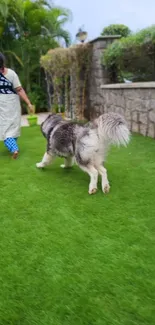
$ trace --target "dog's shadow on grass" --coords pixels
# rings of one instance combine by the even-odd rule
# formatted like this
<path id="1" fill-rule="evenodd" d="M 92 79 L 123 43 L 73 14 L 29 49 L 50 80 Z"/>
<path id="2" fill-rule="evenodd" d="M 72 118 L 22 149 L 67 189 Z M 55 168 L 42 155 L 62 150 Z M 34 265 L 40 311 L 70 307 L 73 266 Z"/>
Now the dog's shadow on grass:
<path id="1" fill-rule="evenodd" d="M 85 190 L 87 195 L 88 191 L 88 188 L 90 180 L 90 178 L 88 174 L 83 172 L 78 166 L 74 165 L 73 167 L 69 168 L 62 168 L 56 164 L 52 164 L 54 165 L 47 166 L 47 167 L 40 170 L 40 173 L 41 171 L 45 177 L 45 174 L 50 181 L 50 178 L 53 182 L 53 177 L 59 182 L 59 186 L 61 187 L 60 183 L 61 183 L 63 187 L 63 183 L 64 184 L 72 187 L 72 189 L 75 188 L 77 189 L 78 187 L 79 192 L 81 189 L 83 194 L 83 190 Z M 98 184 L 98 189 L 97 193 L 103 194 L 101 187 L 101 178 L 99 175 Z M 111 180 L 110 179 L 110 184 L 112 184 Z"/>
<path id="2" fill-rule="evenodd" d="M 66 182 L 71 185 L 77 187 L 75 186 L 80 186 L 83 182 L 84 186 L 88 186 L 89 182 L 89 175 L 88 175 L 82 171 L 80 169 L 78 166 L 74 166 L 70 168 L 61 168 L 60 166 L 53 164 L 37 171 L 39 172 L 39 171 L 45 175 L 43 176 L 47 175 L 47 177 L 53 179 L 53 177 L 62 182 L 62 183 Z"/>

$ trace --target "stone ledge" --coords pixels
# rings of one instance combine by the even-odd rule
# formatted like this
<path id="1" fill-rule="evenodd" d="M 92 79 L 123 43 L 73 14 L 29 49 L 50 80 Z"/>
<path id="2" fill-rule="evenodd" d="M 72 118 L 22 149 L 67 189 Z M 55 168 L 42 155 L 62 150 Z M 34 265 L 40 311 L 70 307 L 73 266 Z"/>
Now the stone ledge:
<path id="1" fill-rule="evenodd" d="M 138 82 L 136 83 L 126 83 L 112 84 L 100 85 L 101 89 L 132 89 L 139 88 L 137 89 L 146 88 L 155 88 L 155 82 Z"/>
<path id="2" fill-rule="evenodd" d="M 113 39 L 119 39 L 122 37 L 119 35 L 107 35 L 103 36 L 100 36 L 90 41 L 89 42 L 89 43 L 93 43 L 104 40 L 106 40 L 110 39 L 108 40 Z"/>

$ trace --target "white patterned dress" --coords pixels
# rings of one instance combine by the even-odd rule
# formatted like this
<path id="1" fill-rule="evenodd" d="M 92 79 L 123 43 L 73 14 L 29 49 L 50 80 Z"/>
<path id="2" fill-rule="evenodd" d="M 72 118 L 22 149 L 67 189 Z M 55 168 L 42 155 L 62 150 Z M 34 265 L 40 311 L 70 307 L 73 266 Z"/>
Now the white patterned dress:
<path id="1" fill-rule="evenodd" d="M 21 116 L 21 108 L 19 96 L 15 93 L 11 92 L 3 93 L 3 89 L 1 89 L 0 94 L 0 141 L 5 140 L 8 138 L 17 138 L 20 136 Z M 13 70 L 9 69 L 8 70 L 4 77 L 9 81 L 11 82 L 13 90 L 21 86 L 21 84 L 17 75 Z M 1 84 L 5 82 L 1 81 L 0 80 L 0 88 L 2 88 Z"/>

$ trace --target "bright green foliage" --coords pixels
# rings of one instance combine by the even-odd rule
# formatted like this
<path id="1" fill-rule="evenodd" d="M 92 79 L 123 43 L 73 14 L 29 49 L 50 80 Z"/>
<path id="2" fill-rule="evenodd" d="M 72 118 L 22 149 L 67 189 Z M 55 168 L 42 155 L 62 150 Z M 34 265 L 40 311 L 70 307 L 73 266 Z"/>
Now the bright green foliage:
<path id="1" fill-rule="evenodd" d="M 48 2 L 39 0 L 31 1 L 33 0 L 2 0 L 0 3 L 0 49 L 7 57 L 8 65 L 16 70 L 19 75 L 23 85 L 26 90 L 35 101 L 34 104 L 40 109 L 47 107 L 46 99 L 45 82 L 45 77 L 42 70 L 40 70 L 40 57 L 50 49 L 59 46 L 59 41 L 63 40 L 65 45 L 70 44 L 70 37 L 68 32 L 63 27 L 70 17 L 70 13 L 68 10 L 49 5 Z"/>
<path id="2" fill-rule="evenodd" d="M 112 71 L 113 67 L 117 70 L 118 76 L 122 73 L 134 75 L 139 80 L 155 80 L 155 26 L 151 26 L 127 37 L 113 43 L 104 51 L 104 55 L 102 57 L 102 63 L 108 67 Z"/>
<path id="3" fill-rule="evenodd" d="M 121 24 L 112 24 L 104 28 L 101 34 L 101 35 L 105 36 L 106 35 L 120 35 L 121 37 L 125 37 L 129 36 L 131 32 L 128 26 Z"/>

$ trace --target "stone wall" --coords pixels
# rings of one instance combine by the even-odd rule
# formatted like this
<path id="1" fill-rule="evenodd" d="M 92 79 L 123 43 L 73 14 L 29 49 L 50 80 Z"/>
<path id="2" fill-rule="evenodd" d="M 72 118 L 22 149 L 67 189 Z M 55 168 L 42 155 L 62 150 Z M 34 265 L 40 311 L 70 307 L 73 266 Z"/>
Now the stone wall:
<path id="1" fill-rule="evenodd" d="M 87 111 L 86 118 L 92 119 L 106 112 L 111 112 L 109 111 L 117 112 L 125 116 L 129 127 L 132 132 L 137 132 L 145 136 L 149 136 L 155 139 L 155 82 L 128 83 L 120 84 L 110 84 L 110 78 L 108 73 L 105 67 L 101 63 L 101 56 L 104 52 L 108 45 L 120 37 L 117 35 L 115 36 L 100 37 L 92 41 L 92 59 L 90 75 L 90 79 L 88 89 Z"/>
<path id="2" fill-rule="evenodd" d="M 90 70 L 89 84 L 88 87 L 89 88 L 87 105 L 89 108 L 85 115 L 86 118 L 92 118 L 95 110 L 96 113 L 98 109 L 99 109 L 102 101 L 102 94 L 101 85 L 110 83 L 110 77 L 108 72 L 105 67 L 101 64 L 101 56 L 103 55 L 104 51 L 111 43 L 120 38 L 119 34 L 114 36 L 107 36 L 99 37 L 95 39 L 90 42 L 92 45 L 92 58 Z"/>
<path id="3" fill-rule="evenodd" d="M 125 116 L 129 127 L 132 132 L 136 132 L 141 134 L 145 136 L 149 136 L 155 139 L 155 82 L 148 82 L 144 83 L 136 83 L 107 85 L 103 85 L 100 87 L 101 91 L 100 102 L 100 106 L 97 106 L 97 109 L 94 108 L 94 117 L 106 112 L 117 112 Z"/>
<path id="4" fill-rule="evenodd" d="M 91 42 L 92 58 L 91 62 L 89 82 L 87 86 L 86 110 L 84 112 L 85 118 L 92 119 L 106 112 L 111 112 L 109 111 L 117 112 L 125 116 L 129 127 L 131 131 L 155 138 L 155 82 L 128 83 L 120 84 L 110 84 L 110 77 L 107 70 L 101 63 L 101 55 L 103 55 L 106 48 L 114 41 L 121 37 L 117 35 L 115 36 L 106 36 L 97 38 Z M 76 79 L 73 73 L 71 80 L 70 96 L 71 106 L 69 117 L 76 118 L 78 117 L 75 107 L 76 89 Z"/>

